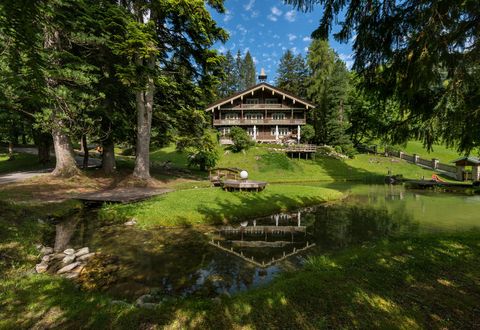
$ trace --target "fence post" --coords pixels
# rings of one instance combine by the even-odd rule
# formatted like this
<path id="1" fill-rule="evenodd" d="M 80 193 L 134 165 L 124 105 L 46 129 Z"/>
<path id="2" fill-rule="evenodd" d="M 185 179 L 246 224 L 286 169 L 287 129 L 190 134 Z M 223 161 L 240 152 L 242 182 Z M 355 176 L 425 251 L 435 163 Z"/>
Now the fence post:
<path id="1" fill-rule="evenodd" d="M 415 154 L 413 154 L 413 162 L 414 164 L 418 164 L 419 155 Z"/>
<path id="2" fill-rule="evenodd" d="M 404 155 L 403 151 L 399 151 L 399 158 L 402 159 L 403 159 L 403 155 Z"/>
<path id="3" fill-rule="evenodd" d="M 438 167 L 439 159 L 433 158 L 432 159 L 432 163 L 431 165 L 432 169 L 436 170 Z"/>

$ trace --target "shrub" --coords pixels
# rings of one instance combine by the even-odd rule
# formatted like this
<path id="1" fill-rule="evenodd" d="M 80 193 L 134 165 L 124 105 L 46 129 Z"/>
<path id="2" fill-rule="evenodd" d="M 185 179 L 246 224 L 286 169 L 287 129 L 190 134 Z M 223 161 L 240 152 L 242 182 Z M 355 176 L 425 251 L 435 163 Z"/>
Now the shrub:
<path id="1" fill-rule="evenodd" d="M 232 150 L 232 151 L 237 152 L 248 149 L 250 146 L 254 145 L 254 141 L 252 141 L 252 140 L 245 130 L 239 127 L 232 127 L 230 133 L 230 137 L 233 143 Z"/>
<path id="2" fill-rule="evenodd" d="M 301 128 L 300 134 L 301 136 L 301 142 L 304 143 L 311 143 L 315 135 L 315 131 L 313 126 L 308 124 Z"/>
<path id="3" fill-rule="evenodd" d="M 219 158 L 218 151 L 218 142 L 215 133 L 210 131 L 206 131 L 203 136 L 199 139 L 194 139 L 190 140 L 191 144 L 186 148 L 188 155 L 188 166 L 199 166 L 200 170 L 204 171 L 215 166 Z"/>

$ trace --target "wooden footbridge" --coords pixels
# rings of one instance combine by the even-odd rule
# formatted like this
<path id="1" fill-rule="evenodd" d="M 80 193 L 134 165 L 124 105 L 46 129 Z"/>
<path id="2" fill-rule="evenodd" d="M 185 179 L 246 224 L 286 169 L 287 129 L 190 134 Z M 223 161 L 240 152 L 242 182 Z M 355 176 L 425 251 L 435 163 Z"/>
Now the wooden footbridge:
<path id="1" fill-rule="evenodd" d="M 306 144 L 302 145 L 300 144 L 296 144 L 294 145 L 290 145 L 285 148 L 285 152 L 286 152 L 288 156 L 293 158 L 297 155 L 299 159 L 301 158 L 310 159 L 314 158 L 315 154 L 317 151 L 317 147 L 316 145 Z"/>

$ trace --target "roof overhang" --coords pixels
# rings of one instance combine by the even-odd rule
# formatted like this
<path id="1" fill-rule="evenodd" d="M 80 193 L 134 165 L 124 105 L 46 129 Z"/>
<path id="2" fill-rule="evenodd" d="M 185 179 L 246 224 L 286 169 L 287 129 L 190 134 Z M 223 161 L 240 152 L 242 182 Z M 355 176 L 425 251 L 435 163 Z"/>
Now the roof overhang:
<path id="1" fill-rule="evenodd" d="M 219 109 L 222 106 L 235 100 L 235 99 L 242 98 L 247 95 L 255 93 L 255 91 L 262 90 L 262 91 L 266 89 L 272 91 L 273 95 L 277 94 L 281 95 L 285 98 L 293 99 L 294 101 L 304 105 L 307 109 L 315 107 L 315 104 L 300 98 L 290 93 L 275 87 L 266 83 L 260 83 L 244 91 L 240 92 L 228 97 L 211 104 L 204 111 L 212 111 L 217 108 Z"/>

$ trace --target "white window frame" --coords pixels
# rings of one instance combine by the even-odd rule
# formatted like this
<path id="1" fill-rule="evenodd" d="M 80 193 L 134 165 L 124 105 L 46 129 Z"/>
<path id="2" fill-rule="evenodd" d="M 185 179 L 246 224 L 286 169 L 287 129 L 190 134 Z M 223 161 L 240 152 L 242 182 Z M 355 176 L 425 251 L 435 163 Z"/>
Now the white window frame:
<path id="1" fill-rule="evenodd" d="M 265 100 L 265 104 L 278 104 L 278 99 L 276 98 L 266 98 Z"/>
<path id="2" fill-rule="evenodd" d="M 247 127 L 247 133 L 248 135 L 253 137 L 254 135 L 254 128 L 252 127 Z"/>
<path id="3" fill-rule="evenodd" d="M 259 99 L 257 98 L 247 98 L 245 104 L 251 104 L 249 105 L 259 104 Z"/>
<path id="4" fill-rule="evenodd" d="M 273 113 L 272 115 L 272 119 L 275 120 L 285 120 L 285 113 Z"/>
<path id="5" fill-rule="evenodd" d="M 289 129 L 288 127 L 280 127 L 278 128 L 279 136 L 286 136 L 290 134 Z"/>

